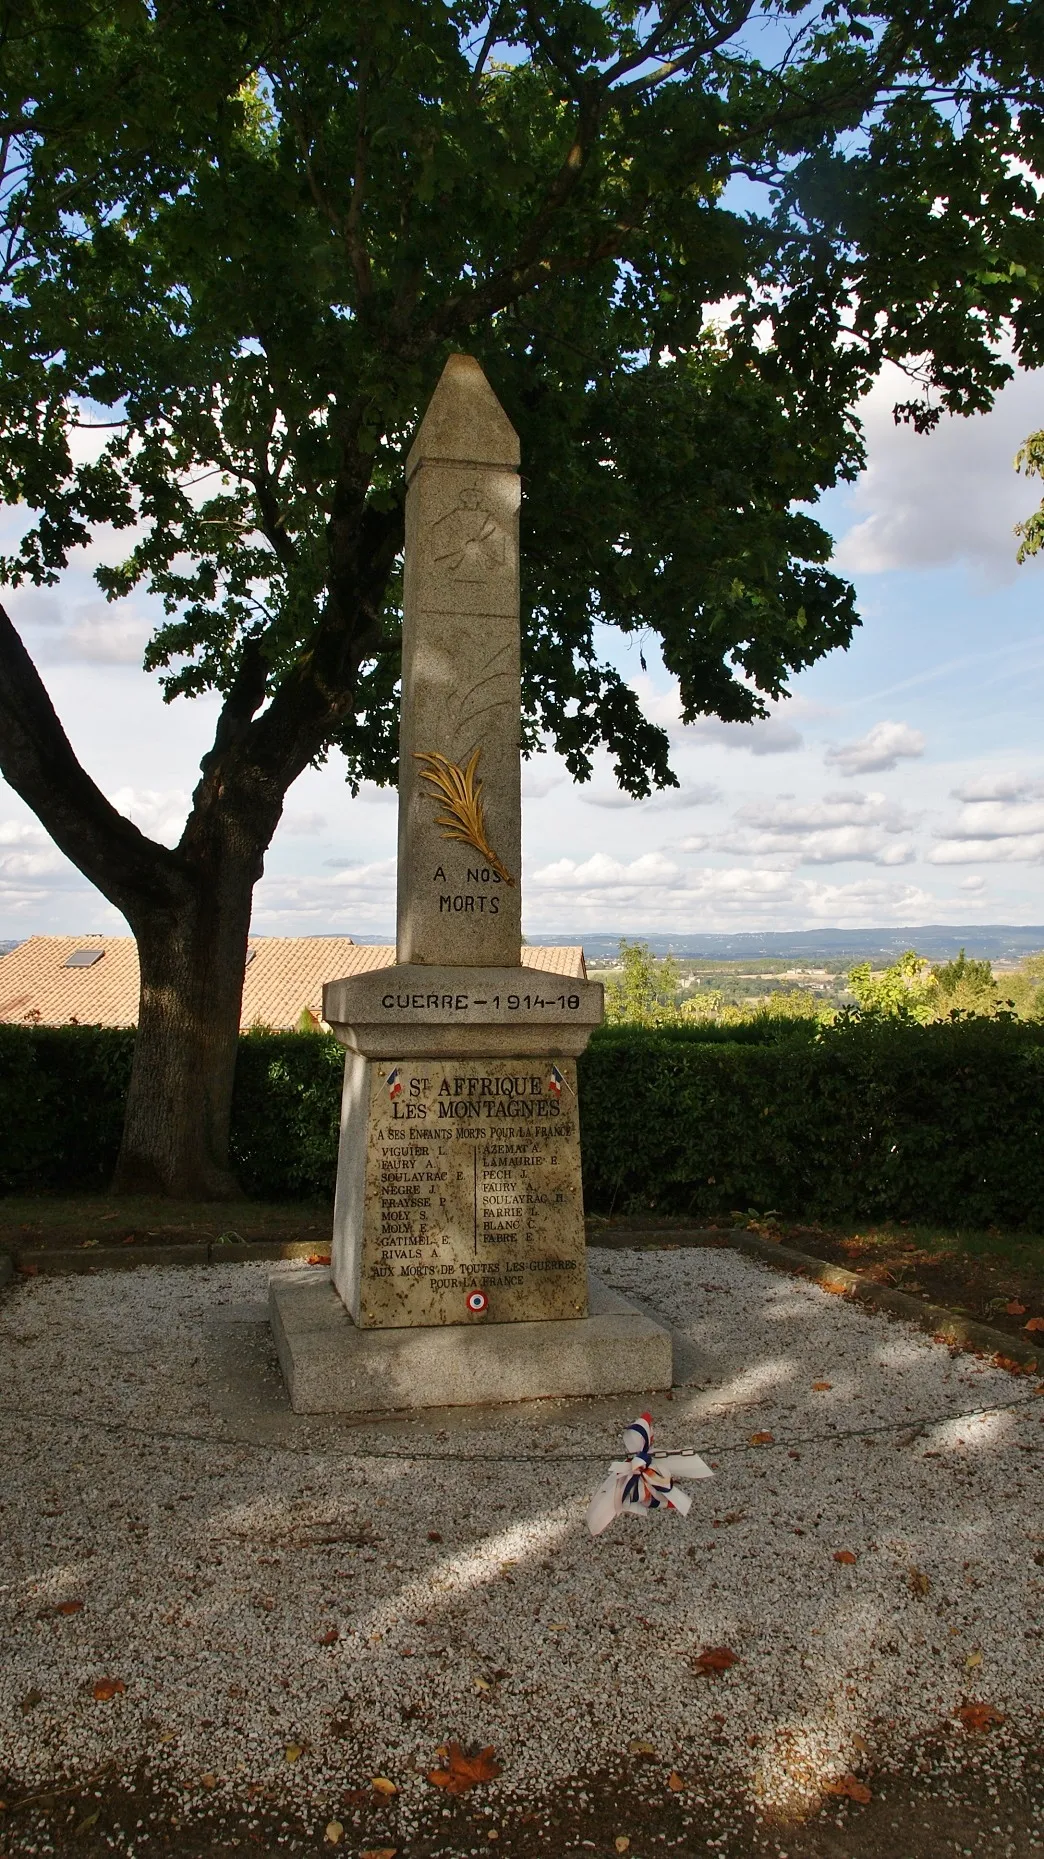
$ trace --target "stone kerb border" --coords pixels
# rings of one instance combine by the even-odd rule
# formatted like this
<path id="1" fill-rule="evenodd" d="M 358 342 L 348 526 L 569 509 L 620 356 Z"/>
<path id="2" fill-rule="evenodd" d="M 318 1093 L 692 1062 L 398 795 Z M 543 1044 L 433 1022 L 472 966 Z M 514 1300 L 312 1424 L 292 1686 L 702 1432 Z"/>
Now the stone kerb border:
<path id="1" fill-rule="evenodd" d="M 852 1271 L 747 1232 L 729 1228 L 635 1230 L 606 1229 L 590 1234 L 589 1244 L 646 1249 L 715 1245 L 731 1247 L 768 1265 L 812 1280 L 825 1290 L 910 1322 L 937 1340 L 954 1347 L 1004 1359 L 1029 1372 L 1039 1368 L 1041 1351 L 1018 1338 L 972 1319 L 879 1284 Z M 229 1244 L 210 1243 L 128 1248 L 121 1247 L 25 1249 L 12 1256 L 0 1251 L 0 1292 L 18 1275 L 32 1276 L 134 1268 L 141 1265 L 198 1265 L 299 1259 L 325 1264 L 325 1253 L 306 1242 L 257 1241 Z"/>
<path id="2" fill-rule="evenodd" d="M 146 1265 L 183 1266 L 296 1259 L 317 1263 L 328 1263 L 330 1248 L 312 1243 L 274 1240 L 267 1241 L 157 1245 L 40 1248 L 22 1249 L 11 1255 L 0 1252 L 0 1289 L 16 1274 L 29 1276 L 86 1273 L 101 1270 L 124 1270 Z"/>
<path id="3" fill-rule="evenodd" d="M 848 1269 L 740 1229 L 724 1228 L 696 1228 L 618 1231 L 591 1235 L 588 1244 L 655 1249 L 659 1247 L 713 1245 L 729 1246 L 768 1265 L 810 1279 L 825 1290 L 910 1322 L 937 1340 L 957 1348 L 996 1357 L 1027 1371 L 1035 1370 L 1041 1361 L 1039 1348 L 1005 1332 L 880 1284 Z"/>

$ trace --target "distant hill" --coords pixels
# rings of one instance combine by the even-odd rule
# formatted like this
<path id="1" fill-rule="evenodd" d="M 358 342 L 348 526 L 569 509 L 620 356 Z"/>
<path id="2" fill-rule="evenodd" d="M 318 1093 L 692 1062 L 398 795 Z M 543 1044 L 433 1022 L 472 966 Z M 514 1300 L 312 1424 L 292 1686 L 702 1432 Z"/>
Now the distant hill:
<path id="1" fill-rule="evenodd" d="M 1044 926 L 974 925 L 938 925 L 857 929 L 830 928 L 802 931 L 713 933 L 694 932 L 669 934 L 623 931 L 628 940 L 643 940 L 655 954 L 707 960 L 790 959 L 806 963 L 818 960 L 892 960 L 910 947 L 931 961 L 951 960 L 964 946 L 969 956 L 994 961 L 1017 961 L 1044 948 Z M 567 933 L 540 933 L 540 942 L 582 943 L 589 961 L 616 955 L 621 934 L 587 933 L 574 928 Z"/>

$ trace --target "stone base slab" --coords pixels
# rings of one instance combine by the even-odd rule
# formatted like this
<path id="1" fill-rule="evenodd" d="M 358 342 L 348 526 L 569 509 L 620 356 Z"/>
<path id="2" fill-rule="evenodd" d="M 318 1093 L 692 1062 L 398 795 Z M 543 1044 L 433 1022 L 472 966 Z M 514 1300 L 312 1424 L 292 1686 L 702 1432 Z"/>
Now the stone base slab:
<path id="1" fill-rule="evenodd" d="M 448 1326 L 360 1330 L 355 1326 L 323 1267 L 272 1278 L 269 1293 L 270 1316 L 279 1358 L 293 1410 L 298 1413 L 365 1413 L 440 1406 L 494 1404 L 543 1398 L 593 1396 L 660 1391 L 672 1386 L 672 1340 L 670 1332 L 593 1276 L 589 1277 L 589 1317 L 468 1327 Z"/>

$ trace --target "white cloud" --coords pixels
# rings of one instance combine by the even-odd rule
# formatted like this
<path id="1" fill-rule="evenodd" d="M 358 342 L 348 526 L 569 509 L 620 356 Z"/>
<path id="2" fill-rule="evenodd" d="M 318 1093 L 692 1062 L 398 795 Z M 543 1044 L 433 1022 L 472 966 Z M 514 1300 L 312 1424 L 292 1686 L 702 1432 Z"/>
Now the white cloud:
<path id="1" fill-rule="evenodd" d="M 57 848 L 41 826 L 35 822 L 10 819 L 0 822 L 0 903 L 4 910 L 17 913 L 26 908 L 40 905 L 54 892 L 62 893 L 86 887 L 86 881 Z"/>
<path id="2" fill-rule="evenodd" d="M 914 850 L 909 841 L 888 840 L 882 831 L 873 827 L 844 826 L 788 837 L 766 832 L 738 831 L 722 835 L 718 842 L 722 850 L 743 855 L 762 856 L 777 854 L 791 864 L 822 864 L 851 861 L 866 861 L 888 866 L 904 864 L 913 860 Z"/>
<path id="3" fill-rule="evenodd" d="M 655 791 L 649 798 L 639 802 L 624 792 L 611 777 L 607 779 L 595 779 L 589 784 L 579 785 L 576 796 L 584 804 L 606 809 L 657 811 L 713 804 L 722 798 L 721 790 L 714 784 L 681 781 L 678 787 Z"/>
<path id="4" fill-rule="evenodd" d="M 77 610 L 79 615 L 55 643 L 54 654 L 66 660 L 100 664 L 140 665 L 152 628 L 148 622 L 131 612 L 91 605 Z"/>
<path id="5" fill-rule="evenodd" d="M 656 853 L 625 864 L 599 853 L 581 864 L 564 858 L 542 868 L 528 881 L 527 892 L 533 917 L 545 925 L 635 928 L 667 925 L 678 930 L 753 925 L 838 923 L 853 925 L 884 921 L 929 920 L 938 914 L 938 901 L 918 887 L 869 878 L 849 885 L 825 884 L 796 876 L 791 869 L 708 867 L 685 871 Z"/>
<path id="6" fill-rule="evenodd" d="M 1044 799 L 1032 798 L 1044 792 L 1042 784 L 1003 775 L 966 783 L 957 794 L 988 793 L 990 798 L 967 798 L 955 821 L 944 828 L 928 857 L 933 864 L 1002 863 L 1037 863 L 1044 859 Z"/>
<path id="7" fill-rule="evenodd" d="M 62 605 L 55 595 L 32 589 L 19 589 L 11 592 L 7 597 L 9 614 L 13 622 L 22 633 L 39 628 L 51 629 L 61 626 L 63 619 Z"/>
<path id="8" fill-rule="evenodd" d="M 717 718 L 701 718 L 685 727 L 685 738 L 700 743 L 720 743 L 729 749 L 744 749 L 759 757 L 796 752 L 803 747 L 803 737 L 795 727 L 774 715 L 750 724 L 723 721 Z"/>
<path id="9" fill-rule="evenodd" d="M 325 934 L 368 935 L 394 941 L 396 860 L 357 861 L 327 859 L 324 875 L 266 873 L 255 892 L 252 926 L 255 933 L 290 935 Z M 331 866 L 336 875 L 327 875 Z"/>
<path id="10" fill-rule="evenodd" d="M 48 836 L 38 823 L 12 820 L 0 821 L 0 845 L 5 847 L 29 845 L 39 845 L 49 843 Z"/>
<path id="11" fill-rule="evenodd" d="M 728 748 L 746 750 L 758 757 L 793 752 L 804 746 L 800 732 L 782 718 L 779 707 L 774 708 L 768 717 L 753 723 L 726 722 L 717 717 L 701 717 L 690 723 L 681 722 L 681 703 L 677 683 L 665 691 L 656 691 L 648 677 L 638 677 L 632 681 L 632 687 L 639 699 L 644 714 L 667 732 L 674 744 L 696 746 L 720 744 Z"/>
<path id="12" fill-rule="evenodd" d="M 332 858 L 324 862 L 326 866 L 340 872 L 337 878 L 322 881 L 327 888 L 338 887 L 339 891 L 357 889 L 363 891 L 394 891 L 397 870 L 396 859 L 390 859 L 368 862 Z"/>
<path id="13" fill-rule="evenodd" d="M 322 813 L 312 812 L 285 813 L 280 823 L 280 829 L 283 833 L 293 836 L 313 836 L 322 833 L 328 824 L 326 818 Z"/>
<path id="14" fill-rule="evenodd" d="M 190 796 L 182 790 L 160 790 L 138 789 L 128 786 L 114 791 L 108 797 L 114 807 L 134 823 L 145 834 L 169 846 L 176 845 L 181 836 L 190 804 Z"/>
<path id="15" fill-rule="evenodd" d="M 924 755 L 925 735 L 906 724 L 884 720 L 873 726 L 865 736 L 847 744 L 834 745 L 825 752 L 824 760 L 828 765 L 836 767 L 845 776 L 887 771 L 895 768 L 900 759 L 914 759 Z"/>
<path id="16" fill-rule="evenodd" d="M 1010 580 L 1017 572 L 1014 525 L 1033 511 L 1040 491 L 1013 471 L 1014 455 L 1028 433 L 1044 424 L 1044 392 L 1035 376 L 1021 371 L 999 396 L 991 413 L 966 419 L 946 416 L 933 434 L 923 436 L 893 422 L 893 405 L 914 397 L 910 384 L 896 368 L 886 369 L 863 404 L 863 419 L 867 437 L 868 466 L 854 493 L 854 506 L 863 516 L 839 543 L 835 559 L 843 572 L 859 574 L 969 562 L 995 579 Z"/>
<path id="17" fill-rule="evenodd" d="M 739 809 L 736 817 L 747 825 L 778 836 L 787 837 L 824 829 L 873 826 L 890 833 L 904 831 L 912 822 L 902 807 L 879 792 L 829 792 L 816 802 L 798 802 L 793 795 L 779 795 L 775 799 L 751 802 Z"/>
<path id="18" fill-rule="evenodd" d="M 880 793 L 829 793 L 817 802 L 799 802 L 791 795 L 750 803 L 738 810 L 735 826 L 721 835 L 717 843 L 725 851 L 758 857 L 774 856 L 789 864 L 818 864 L 864 860 L 887 867 L 909 863 L 915 855 L 910 841 L 896 838 L 912 824 L 904 810 Z"/>
<path id="19" fill-rule="evenodd" d="M 947 837 L 966 839 L 1003 838 L 1044 833 L 1044 801 L 1029 802 L 990 800 L 977 800 L 968 803 L 961 808 L 957 824 L 947 829 Z"/>
<path id="20" fill-rule="evenodd" d="M 0 854 L 0 873 L 6 881 L 51 877 L 71 869 L 61 853 L 53 847 L 29 851 L 11 851 Z"/>
<path id="21" fill-rule="evenodd" d="M 529 881 L 531 890 L 570 890 L 608 889 L 627 893 L 674 881 L 681 875 L 678 867 L 659 853 L 645 854 L 626 865 L 604 853 L 597 853 L 582 863 L 564 857 L 538 870 Z"/>
<path id="22" fill-rule="evenodd" d="M 1014 772 L 984 773 L 953 790 L 955 798 L 967 802 L 990 801 L 1014 801 L 1044 796 L 1044 781 L 1035 780 Z"/>
<path id="23" fill-rule="evenodd" d="M 986 880 L 980 876 L 976 875 L 960 880 L 958 887 L 962 892 L 966 892 L 974 895 L 982 893 L 986 887 Z"/>
<path id="24" fill-rule="evenodd" d="M 929 862 L 939 865 L 948 865 L 974 863 L 1038 863 L 1044 861 L 1044 834 L 1032 836 L 1002 837 L 983 839 L 942 839 L 928 854 Z"/>
<path id="25" fill-rule="evenodd" d="M 542 799 L 568 777 L 564 767 L 556 758 L 552 760 L 544 755 L 522 761 L 521 774 L 521 790 L 523 799 Z"/>
<path id="26" fill-rule="evenodd" d="M 30 638 L 32 652 L 40 664 L 85 663 L 103 665 L 140 665 L 154 624 L 139 611 L 99 599 L 76 602 L 69 610 L 59 598 L 35 590 L 17 591 L 10 601 L 10 614 L 15 625 Z"/>

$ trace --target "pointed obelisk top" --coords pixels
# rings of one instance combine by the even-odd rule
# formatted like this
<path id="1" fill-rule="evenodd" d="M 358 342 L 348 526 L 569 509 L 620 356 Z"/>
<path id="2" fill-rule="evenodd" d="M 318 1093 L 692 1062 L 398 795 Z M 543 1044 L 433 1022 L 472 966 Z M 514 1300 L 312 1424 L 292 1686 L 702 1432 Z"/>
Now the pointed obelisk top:
<path id="1" fill-rule="evenodd" d="M 517 468 L 520 462 L 520 441 L 476 358 L 465 354 L 454 354 L 447 361 L 407 459 L 406 475 L 408 482 L 419 465 L 427 460 Z"/>

